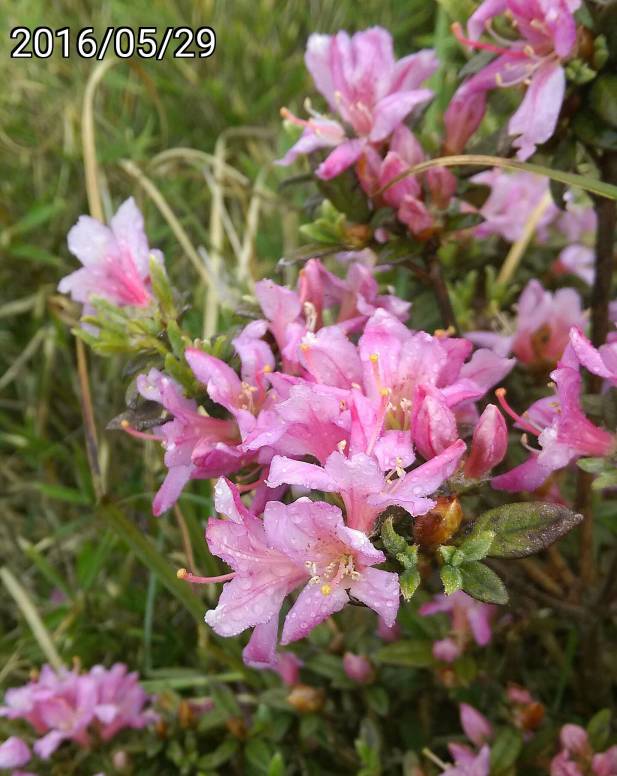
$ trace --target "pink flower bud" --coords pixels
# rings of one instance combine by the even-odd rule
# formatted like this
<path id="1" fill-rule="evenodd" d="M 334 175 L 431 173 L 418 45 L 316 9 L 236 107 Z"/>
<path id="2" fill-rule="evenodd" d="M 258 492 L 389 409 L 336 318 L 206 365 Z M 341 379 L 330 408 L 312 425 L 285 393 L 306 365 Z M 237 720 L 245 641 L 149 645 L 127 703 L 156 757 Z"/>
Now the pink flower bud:
<path id="1" fill-rule="evenodd" d="M 477 746 L 480 747 L 492 738 L 493 734 L 493 729 L 489 721 L 481 713 L 471 706 L 465 703 L 461 703 L 459 709 L 461 725 L 468 739 Z"/>
<path id="2" fill-rule="evenodd" d="M 12 736 L 0 745 L 0 768 L 8 768 L 19 767 L 26 764 L 30 760 L 31 756 L 30 751 L 26 743 L 18 737 Z"/>
<path id="3" fill-rule="evenodd" d="M 561 751 L 552 760 L 550 766 L 550 776 L 584 776 L 583 772 L 578 765 L 569 759 L 566 751 Z"/>
<path id="4" fill-rule="evenodd" d="M 112 763 L 115 769 L 122 771 L 127 768 L 128 764 L 128 756 L 125 750 L 119 750 L 113 753 L 112 759 Z"/>
<path id="5" fill-rule="evenodd" d="M 369 684 L 374 680 L 375 676 L 374 670 L 370 662 L 366 657 L 349 652 L 346 652 L 343 657 L 343 667 L 347 676 L 354 681 L 360 684 Z"/>
<path id="6" fill-rule="evenodd" d="M 430 459 L 442 452 L 458 438 L 458 434 L 455 417 L 443 398 L 438 392 L 430 393 L 420 390 L 417 399 L 419 406 L 413 425 L 413 441 L 424 458 Z"/>
<path id="7" fill-rule="evenodd" d="M 572 724 L 567 724 L 562 727 L 560 734 L 560 741 L 563 748 L 569 752 L 584 757 L 591 757 L 592 751 L 589 742 L 588 735 L 584 728 L 578 725 Z"/>
<path id="8" fill-rule="evenodd" d="M 617 746 L 613 746 L 605 752 L 594 756 L 592 762 L 592 773 L 596 776 L 612 776 L 617 773 Z"/>
<path id="9" fill-rule="evenodd" d="M 432 650 L 433 656 L 438 660 L 448 663 L 454 662 L 462 653 L 462 649 L 453 639 L 445 638 L 434 642 Z"/>
<path id="10" fill-rule="evenodd" d="M 473 434 L 470 454 L 465 466 L 464 473 L 467 478 L 479 478 L 487 474 L 491 469 L 502 461 L 507 451 L 507 426 L 501 413 L 495 405 L 489 403 L 480 417 Z"/>

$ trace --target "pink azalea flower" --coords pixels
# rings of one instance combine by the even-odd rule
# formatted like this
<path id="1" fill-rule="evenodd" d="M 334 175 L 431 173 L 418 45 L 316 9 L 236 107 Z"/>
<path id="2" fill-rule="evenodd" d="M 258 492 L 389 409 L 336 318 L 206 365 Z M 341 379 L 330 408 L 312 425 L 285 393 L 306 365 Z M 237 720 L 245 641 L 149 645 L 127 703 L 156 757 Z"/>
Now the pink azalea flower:
<path id="1" fill-rule="evenodd" d="M 347 525 L 369 535 L 373 529 L 376 518 L 387 506 L 395 504 L 402 506 L 413 515 L 425 514 L 436 504 L 435 500 L 428 497 L 454 472 L 465 449 L 464 441 L 458 440 L 439 455 L 408 473 L 401 472 L 401 476 L 393 481 L 385 478 L 375 458 L 361 452 L 348 458 L 338 451 L 333 452 L 322 467 L 312 464 L 277 456 L 272 459 L 268 480 L 271 488 L 284 483 L 339 494 L 345 504 Z"/>
<path id="2" fill-rule="evenodd" d="M 414 109 L 432 98 L 431 90 L 417 88 L 437 69 L 437 61 L 432 50 L 425 50 L 395 61 L 391 35 L 383 28 L 373 27 L 350 36 L 342 31 L 333 36 L 314 34 L 309 38 L 305 60 L 316 87 L 325 98 L 331 111 L 337 113 L 354 134 L 355 138 L 347 139 L 343 126 L 316 113 L 307 121 L 299 120 L 287 111 L 282 112 L 285 117 L 304 128 L 303 136 L 279 163 L 290 164 L 300 154 L 309 153 L 320 148 L 335 148 L 317 170 L 317 175 L 325 180 L 335 177 L 356 162 L 368 146 L 383 143 Z"/>
<path id="3" fill-rule="evenodd" d="M 365 164 L 357 166 L 361 184 L 369 196 L 375 199 L 377 204 L 383 203 L 395 209 L 399 220 L 406 225 L 414 235 L 423 236 L 434 230 L 436 222 L 424 201 L 424 193 L 418 176 L 407 176 L 389 186 L 398 176 L 404 173 L 410 168 L 425 160 L 425 153 L 414 135 L 405 125 L 400 125 L 392 134 L 388 152 L 383 160 L 376 151 L 366 152 Z M 426 178 L 432 201 L 439 209 L 446 209 L 456 190 L 457 184 L 456 178 L 445 167 L 427 171 Z M 384 189 L 383 193 L 379 195 L 375 193 Z"/>
<path id="4" fill-rule="evenodd" d="M 147 375 L 140 375 L 137 379 L 137 388 L 143 397 L 161 404 L 173 418 L 154 429 L 155 436 L 162 440 L 165 451 L 165 464 L 169 470 L 153 502 L 153 513 L 159 515 L 172 507 L 189 479 L 206 479 L 237 471 L 248 457 L 238 446 L 241 438 L 235 420 L 212 418 L 200 412 L 196 401 L 186 398 L 180 385 L 156 369 L 151 369 Z"/>
<path id="5" fill-rule="evenodd" d="M 511 351 L 519 361 L 529 366 L 549 367 L 557 363 L 568 343 L 569 333 L 572 326 L 584 327 L 586 320 L 579 293 L 573 288 L 562 288 L 553 293 L 545 290 L 536 279 L 529 281 L 519 298 L 515 334 L 509 337 L 487 332 L 469 332 L 465 336 L 477 345 L 489 347 L 502 356 Z"/>
<path id="6" fill-rule="evenodd" d="M 561 751 L 552 759 L 550 767 L 550 776 L 583 776 L 588 773 L 598 776 L 614 776 L 617 772 L 617 746 L 613 746 L 603 753 L 594 754 L 588 735 L 585 729 L 578 725 L 572 724 L 567 724 L 562 727 L 560 734 Z"/>
<path id="7" fill-rule="evenodd" d="M 11 768 L 20 767 L 28 763 L 31 758 L 30 750 L 28 746 L 22 739 L 15 736 L 11 736 L 0 745 L 0 768 Z"/>
<path id="8" fill-rule="evenodd" d="M 401 321 L 405 321 L 409 315 L 410 303 L 391 295 L 381 295 L 374 276 L 381 268 L 366 266 L 363 262 L 354 261 L 349 263 L 346 278 L 342 279 L 327 270 L 320 261 L 311 258 L 299 273 L 297 290 L 292 290 L 278 285 L 267 279 L 258 282 L 255 287 L 255 293 L 270 330 L 277 344 L 285 371 L 293 373 L 298 367 L 298 349 L 304 335 L 317 333 L 324 325 L 324 318 L 326 314 L 344 333 L 359 330 L 367 319 L 375 310 L 383 308 Z"/>
<path id="9" fill-rule="evenodd" d="M 461 42 L 473 48 L 490 51 L 499 55 L 495 60 L 462 84 L 455 94 L 445 114 L 447 153 L 460 153 L 468 140 L 478 127 L 485 113 L 487 92 L 495 88 L 510 87 L 523 83 L 528 85 L 523 101 L 509 121 L 509 133 L 514 136 L 519 159 L 525 160 L 535 152 L 537 146 L 547 141 L 553 135 L 565 93 L 566 76 L 561 63 L 575 54 L 577 32 L 574 12 L 580 7 L 580 0 L 485 0 L 468 21 L 468 39 L 464 38 L 459 26 L 454 31 Z M 479 39 L 486 28 L 491 31 L 490 24 L 494 17 L 507 13 L 520 38 L 514 42 L 498 38 L 496 43 L 483 43 Z"/>
<path id="10" fill-rule="evenodd" d="M 475 175 L 470 179 L 474 183 L 490 187 L 491 193 L 478 212 L 486 219 L 474 229 L 474 234 L 479 237 L 487 237 L 491 235 L 498 235 L 509 242 L 514 242 L 520 238 L 531 215 L 550 190 L 548 178 L 525 172 L 511 173 L 496 168 Z M 543 241 L 547 236 L 547 227 L 554 222 L 560 211 L 552 202 L 545 209 L 537 227 L 537 236 Z"/>
<path id="11" fill-rule="evenodd" d="M 68 235 L 68 248 L 81 262 L 84 266 L 62 279 L 58 286 L 60 292 L 70 294 L 75 301 L 88 305 L 92 296 L 100 296 L 117 305 L 143 307 L 148 306 L 152 299 L 149 272 L 149 262 L 152 257 L 162 264 L 162 255 L 160 251 L 150 250 L 144 230 L 143 218 L 132 197 L 122 204 L 111 220 L 109 228 L 90 216 L 81 216 Z"/>
<path id="12" fill-rule="evenodd" d="M 83 747 L 89 746 L 93 729 L 106 741 L 125 727 L 140 728 L 157 719 L 150 710 L 142 710 L 149 697 L 138 687 L 136 674 L 127 674 L 125 665 L 117 664 L 108 671 L 101 666 L 96 666 L 88 673 L 82 674 L 64 669 L 57 672 L 47 665 L 43 667 L 38 678 L 24 686 L 8 690 L 5 696 L 6 706 L 0 708 L 0 716 L 27 721 L 41 737 L 34 744 L 34 752 L 43 759 L 48 759 L 63 741 L 71 740 Z"/>
<path id="13" fill-rule="evenodd" d="M 394 623 L 399 603 L 398 575 L 373 568 L 375 564 L 384 562 L 385 556 L 373 546 L 364 534 L 345 525 L 337 507 L 303 498 L 289 505 L 271 501 L 266 506 L 263 521 L 248 511 L 241 501 L 235 487 L 219 480 L 215 498 L 216 509 L 227 515 L 227 520 L 212 518 L 208 523 L 206 535 L 210 550 L 233 568 L 215 609 L 206 612 L 206 621 L 221 636 L 233 636 L 250 627 L 256 628 L 245 651 L 253 660 L 257 651 L 252 642 L 259 641 L 260 662 L 266 663 L 269 654 L 274 658 L 280 608 L 286 596 L 299 586 L 304 587 L 284 620 L 281 643 L 286 644 L 304 637 L 318 624 L 345 606 L 351 595 L 377 611 L 390 625 Z"/>
<path id="14" fill-rule="evenodd" d="M 477 754 L 461 746 L 450 744 L 450 748 L 455 760 L 455 765 L 447 767 L 443 773 L 452 776 L 489 776 L 490 768 L 490 748 L 484 745 Z"/>
<path id="15" fill-rule="evenodd" d="M 580 401 L 581 389 L 581 377 L 577 369 L 567 366 L 561 366 L 550 374 L 556 386 L 554 398 L 542 399 L 532 405 L 523 417 L 516 414 L 506 403 L 503 389 L 497 392 L 501 405 L 517 422 L 518 427 L 538 437 L 540 450 L 534 451 L 526 462 L 491 480 L 494 488 L 515 492 L 535 490 L 543 484 L 551 473 L 566 466 L 580 456 L 606 456 L 615 452 L 616 440 L 614 435 L 590 422 L 582 410 Z"/>
<path id="16" fill-rule="evenodd" d="M 459 648 L 459 653 L 449 652 L 453 660 L 462 652 L 468 642 L 472 638 L 478 646 L 486 646 L 491 640 L 491 621 L 495 612 L 494 606 L 479 602 L 459 590 L 448 596 L 441 594 L 434 597 L 432 601 L 424 604 L 420 607 L 419 613 L 424 616 L 440 613 L 447 613 L 451 620 L 451 639 Z M 438 647 L 436 655 L 434 646 L 433 653 L 436 658 L 451 662 Z"/>
<path id="17" fill-rule="evenodd" d="M 560 235 L 564 236 L 568 243 L 551 267 L 555 274 L 571 274 L 577 276 L 588 285 L 592 285 L 595 277 L 595 252 L 593 246 L 597 224 L 597 219 L 593 206 L 583 205 L 568 201 L 566 212 L 561 214 L 555 226 Z"/>

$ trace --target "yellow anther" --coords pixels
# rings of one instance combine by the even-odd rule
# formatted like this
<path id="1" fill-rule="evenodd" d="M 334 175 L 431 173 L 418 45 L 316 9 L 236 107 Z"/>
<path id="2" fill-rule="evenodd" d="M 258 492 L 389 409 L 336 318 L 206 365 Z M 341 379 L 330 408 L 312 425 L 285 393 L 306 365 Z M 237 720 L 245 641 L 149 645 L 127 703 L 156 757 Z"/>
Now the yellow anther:
<path id="1" fill-rule="evenodd" d="M 197 411 L 200 416 L 206 417 L 209 415 L 208 414 L 205 408 L 201 405 L 199 405 L 197 409 Z"/>
<path id="2" fill-rule="evenodd" d="M 177 572 L 177 578 L 180 579 L 184 579 L 188 574 L 188 572 L 186 568 L 179 568 Z"/>
<path id="3" fill-rule="evenodd" d="M 388 397 L 390 393 L 390 388 L 384 387 L 383 386 L 380 390 L 380 395 L 383 397 Z"/>
<path id="4" fill-rule="evenodd" d="M 268 364 L 264 365 L 264 366 L 262 371 L 265 373 L 271 373 L 273 370 L 272 366 Z"/>
<path id="5" fill-rule="evenodd" d="M 306 351 L 310 350 L 310 346 L 308 343 L 304 342 L 303 341 L 300 345 L 300 349 L 304 352 L 308 352 Z"/>
<path id="6" fill-rule="evenodd" d="M 321 586 L 320 590 L 323 596 L 327 596 L 331 595 L 332 589 L 330 585 L 326 583 Z"/>
<path id="7" fill-rule="evenodd" d="M 377 363 L 379 359 L 379 357 L 378 353 L 373 353 L 369 355 L 369 360 L 373 363 Z"/>

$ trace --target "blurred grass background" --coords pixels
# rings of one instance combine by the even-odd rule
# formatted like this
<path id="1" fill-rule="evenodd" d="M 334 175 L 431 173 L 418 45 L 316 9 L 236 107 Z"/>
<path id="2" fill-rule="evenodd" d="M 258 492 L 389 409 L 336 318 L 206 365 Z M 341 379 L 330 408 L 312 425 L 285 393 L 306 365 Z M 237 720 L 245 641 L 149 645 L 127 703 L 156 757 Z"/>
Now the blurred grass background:
<path id="1" fill-rule="evenodd" d="M 105 72 L 94 102 L 100 192 L 107 217 L 131 193 L 143 209 L 151 245 L 163 250 L 174 282 L 189 293 L 195 336 L 212 324 L 203 281 L 177 237 L 178 224 L 194 248 L 202 246 L 233 282 L 264 274 L 294 244 L 300 200 L 276 187 L 286 174 L 270 166 L 283 146 L 278 109 L 285 105 L 301 114 L 303 99 L 314 92 L 302 61 L 306 39 L 311 32 L 355 31 L 377 23 L 393 31 L 398 55 L 435 43 L 443 55 L 449 45 L 447 19 L 430 0 L 322 0 L 145 1 L 19 0 L 0 9 L 0 143 L 2 166 L 0 181 L 0 562 L 13 593 L 0 597 L 0 681 L 13 683 L 50 656 L 50 641 L 65 660 L 76 654 L 85 664 L 122 658 L 140 670 L 195 662 L 187 615 L 96 515 L 85 449 L 71 325 L 75 312 L 55 291 L 58 280 L 78 265 L 66 249 L 66 233 L 79 215 L 88 211 L 82 149 L 84 89 L 97 63 L 76 57 L 10 60 L 9 29 L 18 26 L 80 29 L 91 25 L 99 37 L 106 26 L 213 26 L 217 35 L 216 55 L 207 60 L 124 60 Z M 170 514 L 156 522 L 150 515 L 150 500 L 162 477 L 159 449 L 104 431 L 105 423 L 123 409 L 127 376 L 123 362 L 90 358 L 89 362 L 102 462 L 109 489 L 139 528 L 152 537 L 172 567 L 190 564 L 182 550 L 182 527 L 191 533 L 199 571 L 208 571 L 209 559 L 202 543 L 201 524 L 209 512 L 208 488 L 194 484 L 180 502 L 183 522 Z M 134 176 L 145 175 L 173 214 L 176 231 Z M 220 177 L 208 153 L 229 165 Z M 23 615 L 30 615 L 35 636 Z M 229 655 L 239 646 L 226 643 Z"/>

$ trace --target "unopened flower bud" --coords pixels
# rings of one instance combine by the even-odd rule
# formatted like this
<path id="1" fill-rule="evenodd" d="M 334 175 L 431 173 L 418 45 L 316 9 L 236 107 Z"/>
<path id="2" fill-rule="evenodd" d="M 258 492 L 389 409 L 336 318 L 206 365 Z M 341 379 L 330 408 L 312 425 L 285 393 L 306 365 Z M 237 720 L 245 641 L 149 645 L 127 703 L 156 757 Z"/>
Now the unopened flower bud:
<path id="1" fill-rule="evenodd" d="M 353 224 L 346 227 L 344 235 L 345 245 L 355 249 L 360 249 L 366 246 L 370 242 L 372 235 L 372 230 L 367 224 Z"/>
<path id="2" fill-rule="evenodd" d="M 122 771 L 126 769 L 129 763 L 129 759 L 126 751 L 122 750 L 117 750 L 112 756 L 112 761 L 113 767 L 117 770 Z"/>
<path id="3" fill-rule="evenodd" d="M 591 757 L 592 752 L 587 732 L 581 726 L 573 724 L 567 724 L 562 727 L 560 734 L 560 741 L 563 748 L 572 753 L 584 758 Z"/>
<path id="4" fill-rule="evenodd" d="M 388 626 L 384 619 L 379 615 L 378 620 L 377 634 L 383 641 L 392 642 L 396 641 L 400 638 L 401 634 L 400 626 L 395 622 L 393 626 Z"/>
<path id="5" fill-rule="evenodd" d="M 463 517 L 463 511 L 459 500 L 455 498 L 439 497 L 436 504 L 431 511 L 424 515 L 414 518 L 413 535 L 416 543 L 424 547 L 431 547 L 446 543 L 457 532 Z"/>
<path id="6" fill-rule="evenodd" d="M 187 700 L 184 699 L 180 701 L 178 708 L 178 717 L 179 723 L 182 728 L 186 728 L 190 727 L 193 723 L 194 719 L 193 715 L 193 711 L 190 704 Z"/>
<path id="7" fill-rule="evenodd" d="M 431 459 L 440 453 L 457 440 L 458 436 L 457 426 L 455 417 L 443 398 L 437 393 L 427 393 L 423 398 L 421 393 L 418 399 L 420 405 L 413 424 L 413 441 L 424 458 Z"/>
<path id="8" fill-rule="evenodd" d="M 297 711 L 301 713 L 316 713 L 322 709 L 326 698 L 324 690 L 303 684 L 297 684 L 291 691 L 287 698 L 288 703 Z"/>
<path id="9" fill-rule="evenodd" d="M 346 674 L 350 679 L 360 684 L 369 684 L 373 682 L 375 677 L 375 672 L 371 663 L 366 657 L 349 652 L 345 652 L 343 659 L 343 667 Z"/>
<path id="10" fill-rule="evenodd" d="M 226 722 L 226 726 L 229 731 L 234 737 L 238 739 L 243 740 L 247 737 L 247 729 L 246 724 L 244 719 L 240 717 L 230 717 Z"/>
<path id="11" fill-rule="evenodd" d="M 499 409 L 494 404 L 489 404 L 480 417 L 473 434 L 470 454 L 464 469 L 465 478 L 476 479 L 483 477 L 494 467 L 502 461 L 506 453 L 508 439 L 506 423 Z"/>

